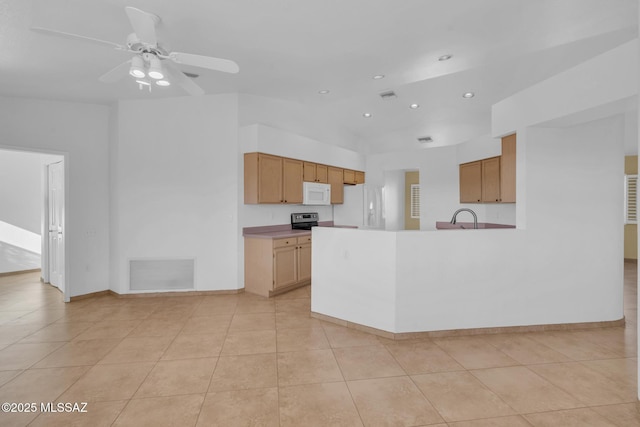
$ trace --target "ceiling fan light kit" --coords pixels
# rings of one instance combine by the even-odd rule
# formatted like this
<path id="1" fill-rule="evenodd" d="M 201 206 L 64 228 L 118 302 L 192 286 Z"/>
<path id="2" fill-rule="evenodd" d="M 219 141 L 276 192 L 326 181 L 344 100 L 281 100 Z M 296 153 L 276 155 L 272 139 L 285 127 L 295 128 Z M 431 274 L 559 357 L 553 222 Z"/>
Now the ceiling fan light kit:
<path id="1" fill-rule="evenodd" d="M 90 42 L 111 47 L 119 51 L 124 51 L 134 55 L 131 59 L 119 65 L 101 76 L 99 80 L 104 83 L 112 83 L 124 77 L 127 73 L 135 79 L 141 90 L 147 86 L 151 92 L 151 85 L 150 77 L 158 86 L 165 87 L 170 86 L 172 80 L 184 89 L 188 94 L 196 96 L 205 94 L 204 90 L 191 80 L 192 73 L 184 73 L 176 64 L 180 64 L 229 73 L 239 73 L 239 66 L 233 61 L 219 58 L 187 53 L 165 51 L 157 41 L 156 32 L 156 27 L 161 21 L 160 17 L 133 7 L 125 7 L 125 11 L 134 30 L 127 38 L 126 46 L 111 42 L 80 35 L 33 26 L 32 30 L 41 33 Z"/>
<path id="2" fill-rule="evenodd" d="M 145 53 L 144 55 L 150 55 L 149 62 L 148 76 L 155 80 L 159 80 L 165 77 L 162 71 L 162 67 L 160 61 L 158 57 L 154 55 Z"/>
<path id="3" fill-rule="evenodd" d="M 141 57 L 137 56 L 134 56 L 131 61 L 131 66 L 129 72 L 129 74 L 135 78 L 143 78 L 145 77 L 144 66 L 144 62 Z"/>

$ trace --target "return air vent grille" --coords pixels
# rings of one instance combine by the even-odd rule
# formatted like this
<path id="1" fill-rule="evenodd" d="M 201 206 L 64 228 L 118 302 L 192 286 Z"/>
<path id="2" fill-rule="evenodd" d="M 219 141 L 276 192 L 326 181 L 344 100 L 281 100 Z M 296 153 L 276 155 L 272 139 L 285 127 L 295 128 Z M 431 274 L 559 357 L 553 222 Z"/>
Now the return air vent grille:
<path id="1" fill-rule="evenodd" d="M 397 98 L 397 96 L 395 92 L 391 91 L 386 91 L 381 93 L 380 92 L 380 97 L 384 100 L 391 100 Z"/>
<path id="2" fill-rule="evenodd" d="M 195 259 L 158 259 L 152 260 L 146 259 L 144 260 L 130 260 L 129 270 L 130 276 L 130 290 L 139 291 L 157 291 L 180 290 L 195 290 L 194 281 Z"/>

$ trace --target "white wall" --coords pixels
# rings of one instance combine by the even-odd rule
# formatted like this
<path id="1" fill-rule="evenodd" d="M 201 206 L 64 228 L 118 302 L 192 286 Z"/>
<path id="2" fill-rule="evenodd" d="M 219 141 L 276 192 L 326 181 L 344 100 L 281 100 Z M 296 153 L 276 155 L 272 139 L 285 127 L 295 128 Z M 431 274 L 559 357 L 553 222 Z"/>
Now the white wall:
<path id="1" fill-rule="evenodd" d="M 624 116 L 612 117 L 564 129 L 528 128 L 527 143 L 527 228 L 519 230 L 410 231 L 400 232 L 369 230 L 314 230 L 312 311 L 393 332 L 407 332 L 608 321 L 621 319 L 623 315 L 622 236 L 622 196 Z M 394 319 L 389 321 L 390 310 Z"/>
<path id="2" fill-rule="evenodd" d="M 239 123 L 241 127 L 248 126 L 258 123 L 273 128 L 318 141 L 326 145 L 342 147 L 354 151 L 360 151 L 359 142 L 349 131 L 338 126 L 318 111 L 314 106 L 285 100 L 246 94 L 239 94 Z"/>
<path id="3" fill-rule="evenodd" d="M 240 144 L 239 158 L 241 163 L 239 170 L 239 178 L 240 221 L 241 227 L 286 224 L 290 223 L 290 214 L 294 212 L 318 212 L 320 221 L 334 221 L 334 207 L 330 206 L 274 205 L 245 205 L 243 201 L 244 193 L 243 154 L 247 152 L 261 152 L 340 167 L 359 170 L 364 170 L 364 157 L 356 152 L 337 146 L 328 144 L 294 133 L 259 124 L 253 124 L 241 128 L 239 132 Z M 344 217 L 351 217 L 351 208 L 348 213 L 344 213 Z M 345 212 L 345 208 L 336 206 L 340 211 Z M 358 206 L 358 212 L 362 212 L 362 207 Z"/>
<path id="4" fill-rule="evenodd" d="M 393 170 L 385 172 L 385 230 L 400 230 L 404 229 L 404 203 L 405 193 L 404 189 L 405 177 L 405 170 Z"/>
<path id="5" fill-rule="evenodd" d="M 109 110 L 107 106 L 5 97 L 0 97 L 0 139 L 4 148 L 14 148 L 22 150 L 59 154 L 65 156 L 66 198 L 66 260 L 66 283 L 67 297 L 109 289 L 109 235 L 108 231 L 109 215 L 108 180 L 108 130 Z"/>
<path id="6" fill-rule="evenodd" d="M 247 152 L 260 152 L 356 170 L 364 170 L 364 157 L 354 151 L 288 131 L 258 123 L 240 127 L 239 133 L 238 168 L 238 180 L 239 220 L 240 234 L 238 240 L 239 251 L 238 256 L 238 276 L 242 287 L 244 283 L 244 241 L 241 234 L 242 228 L 247 227 L 289 224 L 291 212 L 318 212 L 320 221 L 333 221 L 339 225 L 351 225 L 360 226 L 362 222 L 362 203 L 361 186 L 345 186 L 345 205 L 317 206 L 291 205 L 244 204 L 244 174 L 243 155 Z M 242 96 L 241 115 L 247 121 L 250 116 L 254 121 L 262 118 L 253 103 L 248 104 L 246 96 Z M 273 112 L 282 107 L 278 102 L 268 106 L 262 104 L 270 100 L 260 98 L 260 105 L 267 108 L 262 114 L 279 116 Z M 249 113 L 243 110 L 247 108 L 251 109 Z"/>
<path id="7" fill-rule="evenodd" d="M 597 108 L 601 108 L 618 103 L 626 104 L 625 99 L 638 94 L 638 40 L 636 39 L 593 58 L 579 65 L 528 88 L 494 105 L 492 109 L 492 135 L 497 137 L 506 135 L 520 129 L 552 120 L 570 116 Z M 574 117 L 573 122 L 579 124 L 579 118 Z"/>
<path id="8" fill-rule="evenodd" d="M 156 100 L 121 101 L 118 106 L 118 135 L 111 145 L 112 173 L 111 197 L 117 208 L 112 214 L 113 254 L 117 257 L 112 264 L 112 289 L 120 293 L 129 293 L 128 264 L 130 259 L 153 259 L 196 258 L 196 290 L 237 289 L 239 285 L 237 274 L 238 232 L 238 152 L 237 95 L 208 95 L 200 97 L 185 97 Z"/>
<path id="9" fill-rule="evenodd" d="M 623 203 L 620 188 L 623 172 L 623 117 L 619 116 L 564 129 L 529 128 L 527 137 L 527 229 L 522 231 L 496 230 L 481 240 L 482 234 L 473 235 L 455 231 L 452 235 L 437 234 L 428 249 L 418 241 L 418 236 L 399 236 L 398 246 L 406 245 L 408 249 L 398 260 L 398 282 L 411 283 L 398 297 L 400 314 L 420 309 L 429 315 L 428 324 L 436 330 L 445 327 L 438 319 L 453 314 L 444 306 L 454 310 L 453 317 L 459 319 L 453 328 L 601 321 L 622 319 L 622 229 L 620 221 Z M 398 324 L 399 329 L 410 330 L 417 324 L 405 315 Z M 438 305 L 431 302 L 443 298 L 447 303 Z M 457 261 L 445 261 L 455 252 Z M 491 301 L 481 300 L 482 295 L 491 295 Z M 451 287 L 437 286 L 447 282 L 452 283 Z M 463 292 L 452 292 L 450 288 L 456 288 Z"/>
<path id="10" fill-rule="evenodd" d="M 385 174 L 393 171 L 416 170 L 420 171 L 421 199 L 420 230 L 434 230 L 437 221 L 449 221 L 456 210 L 462 207 L 466 207 L 475 211 L 480 222 L 489 222 L 515 225 L 515 204 L 459 204 L 459 164 L 484 158 L 500 155 L 501 151 L 501 140 L 489 137 L 482 137 L 467 143 L 454 146 L 430 148 L 410 153 L 403 152 L 367 155 L 367 184 L 385 186 Z"/>
<path id="11" fill-rule="evenodd" d="M 41 231 L 41 181 L 42 169 L 40 155 L 21 151 L 0 150 L 0 201 L 0 220 L 39 235 Z"/>

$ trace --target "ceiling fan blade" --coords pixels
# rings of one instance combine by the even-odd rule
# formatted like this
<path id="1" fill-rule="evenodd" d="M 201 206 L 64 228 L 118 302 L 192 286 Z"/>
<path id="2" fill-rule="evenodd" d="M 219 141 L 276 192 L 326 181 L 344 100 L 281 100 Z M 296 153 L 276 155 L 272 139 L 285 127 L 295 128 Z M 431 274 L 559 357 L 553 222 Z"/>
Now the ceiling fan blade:
<path id="1" fill-rule="evenodd" d="M 128 51 L 128 48 L 122 45 L 112 42 L 75 34 L 39 27 L 31 27 L 32 31 L 44 34 L 62 37 L 70 39 L 86 41 L 99 44 L 104 45 L 120 50 Z"/>
<path id="2" fill-rule="evenodd" d="M 173 52 L 168 55 L 168 58 L 179 64 L 183 64 L 203 68 L 235 74 L 239 72 L 239 67 L 235 62 L 230 60 L 212 57 L 193 54 L 177 52 Z"/>
<path id="3" fill-rule="evenodd" d="M 157 46 L 157 41 L 155 26 L 161 19 L 157 16 L 133 7 L 126 7 L 125 10 L 136 35 L 142 43 Z"/>
<path id="4" fill-rule="evenodd" d="M 106 83 L 113 83 L 119 80 L 128 74 L 130 68 L 131 60 L 129 60 L 121 64 L 99 77 L 99 81 Z"/>
<path id="5" fill-rule="evenodd" d="M 200 96 L 205 94 L 204 90 L 190 79 L 189 77 L 185 76 L 182 72 L 178 67 L 171 63 L 165 63 L 166 66 L 165 69 L 169 75 L 171 81 L 175 82 L 181 86 L 186 92 L 193 96 Z"/>

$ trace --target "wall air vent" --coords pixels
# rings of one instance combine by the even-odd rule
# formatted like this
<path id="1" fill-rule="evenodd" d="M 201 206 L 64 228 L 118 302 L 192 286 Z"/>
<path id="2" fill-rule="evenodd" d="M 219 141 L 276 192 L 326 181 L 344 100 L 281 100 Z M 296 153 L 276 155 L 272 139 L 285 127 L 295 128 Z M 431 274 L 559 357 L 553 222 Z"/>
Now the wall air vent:
<path id="1" fill-rule="evenodd" d="M 192 78 L 192 79 L 200 77 L 199 76 L 199 74 L 197 74 L 189 72 L 183 71 L 182 73 L 186 76 Z"/>
<path id="2" fill-rule="evenodd" d="M 135 291 L 159 291 L 192 290 L 195 288 L 195 259 L 137 259 L 135 260 L 130 260 L 129 269 L 129 276 L 130 290 Z"/>
<path id="3" fill-rule="evenodd" d="M 386 91 L 381 93 L 380 92 L 380 97 L 384 100 L 391 100 L 397 98 L 397 96 L 395 92 L 391 91 Z"/>
<path id="4" fill-rule="evenodd" d="M 425 137 L 419 137 L 417 138 L 420 143 L 429 143 L 433 142 L 433 141 L 432 137 L 428 136 L 423 136 Z"/>

